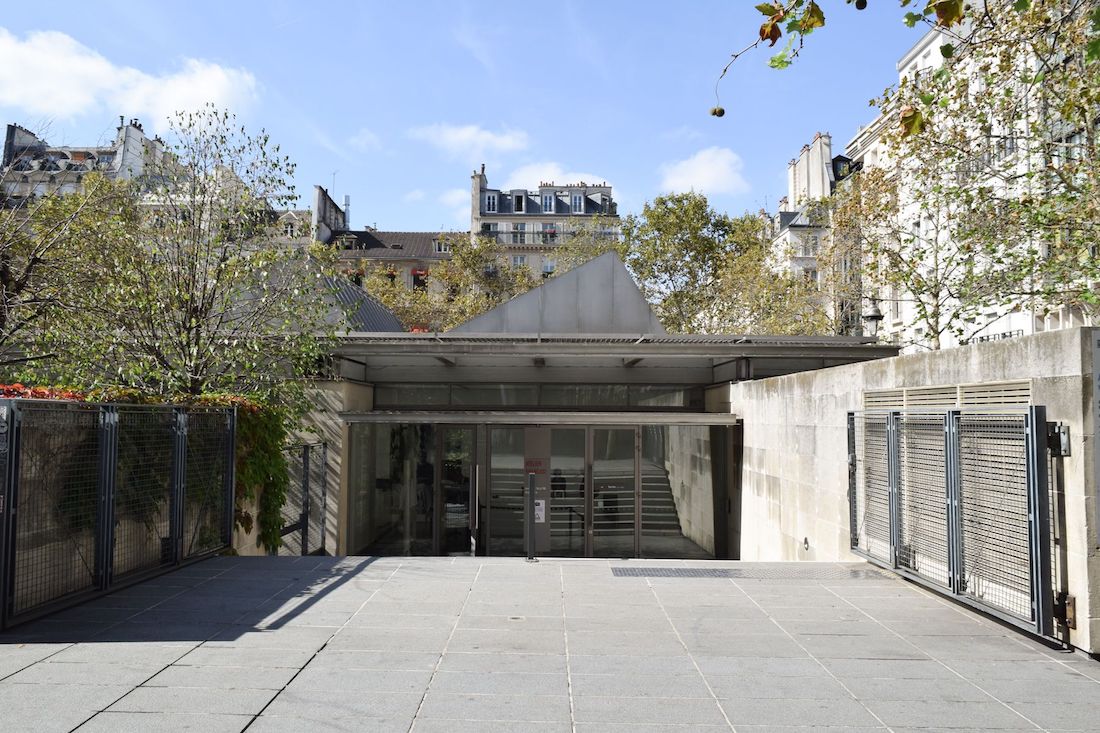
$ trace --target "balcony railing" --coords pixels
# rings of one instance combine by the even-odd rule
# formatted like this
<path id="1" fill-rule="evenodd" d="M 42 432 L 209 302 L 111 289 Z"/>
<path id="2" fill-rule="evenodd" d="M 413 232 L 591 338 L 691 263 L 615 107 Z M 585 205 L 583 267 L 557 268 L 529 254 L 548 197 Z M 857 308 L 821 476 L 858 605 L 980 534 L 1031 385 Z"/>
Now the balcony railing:
<path id="1" fill-rule="evenodd" d="M 573 237 L 576 232 L 566 231 L 481 231 L 480 235 L 501 244 L 514 245 L 552 246 L 563 242 Z M 599 232 L 591 236 L 602 239 L 613 239 L 619 236 L 617 232 Z"/>

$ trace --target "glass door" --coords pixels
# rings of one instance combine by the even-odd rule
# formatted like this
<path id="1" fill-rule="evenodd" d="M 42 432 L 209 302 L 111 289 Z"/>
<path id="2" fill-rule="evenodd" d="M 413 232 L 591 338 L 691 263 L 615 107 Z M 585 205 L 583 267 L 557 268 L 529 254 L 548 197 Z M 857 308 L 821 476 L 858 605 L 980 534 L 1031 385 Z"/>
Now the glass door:
<path id="1" fill-rule="evenodd" d="M 525 454 L 525 429 L 521 427 L 490 427 L 489 432 L 489 505 L 487 533 L 488 539 L 488 555 L 515 556 L 524 554 L 524 514 L 525 480 L 524 470 Z"/>
<path id="2" fill-rule="evenodd" d="M 586 553 L 586 503 L 585 498 L 586 428 L 556 428 L 551 430 L 550 445 L 549 512 L 550 526 L 550 547 L 547 555 L 566 557 L 584 557 Z"/>
<path id="3" fill-rule="evenodd" d="M 637 467 L 636 458 L 636 432 L 634 428 L 593 428 L 592 453 L 592 557 L 634 557 L 635 553 Z"/>
<path id="4" fill-rule="evenodd" d="M 444 427 L 440 430 L 441 442 L 439 454 L 442 458 L 441 464 L 439 502 L 441 507 L 440 538 L 440 555 L 470 554 L 472 550 L 471 537 L 471 497 L 474 490 L 475 435 L 473 427 Z"/>

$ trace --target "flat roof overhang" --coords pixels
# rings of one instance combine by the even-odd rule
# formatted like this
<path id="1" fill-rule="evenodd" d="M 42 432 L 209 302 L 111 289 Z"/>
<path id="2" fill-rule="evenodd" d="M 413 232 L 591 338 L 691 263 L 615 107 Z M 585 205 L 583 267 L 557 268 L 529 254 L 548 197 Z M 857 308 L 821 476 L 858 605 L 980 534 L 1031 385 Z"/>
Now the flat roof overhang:
<path id="1" fill-rule="evenodd" d="M 515 411 L 471 411 L 379 410 L 368 412 L 340 412 L 340 418 L 349 423 L 402 423 L 524 425 L 556 426 L 565 425 L 631 426 L 640 424 L 647 425 L 678 425 L 724 426 L 741 424 L 739 415 L 724 413 L 676 413 L 632 412 L 557 412 Z"/>
<path id="2" fill-rule="evenodd" d="M 333 356 L 357 366 L 358 374 L 346 376 L 376 383 L 432 381 L 470 382 L 517 381 L 567 382 L 588 380 L 630 383 L 682 383 L 705 384 L 765 377 L 896 356 L 900 347 L 880 344 L 867 337 L 612 334 L 606 335 L 548 334 L 392 333 L 351 333 L 340 338 Z"/>

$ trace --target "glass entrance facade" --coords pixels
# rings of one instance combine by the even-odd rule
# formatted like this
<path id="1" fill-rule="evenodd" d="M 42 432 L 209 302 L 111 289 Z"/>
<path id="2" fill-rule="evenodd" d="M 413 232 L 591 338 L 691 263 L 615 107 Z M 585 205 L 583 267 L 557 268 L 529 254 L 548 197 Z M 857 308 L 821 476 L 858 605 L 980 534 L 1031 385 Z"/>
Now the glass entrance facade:
<path id="1" fill-rule="evenodd" d="M 349 475 L 348 550 L 353 554 L 417 555 L 464 554 L 515 556 L 525 554 L 528 478 L 534 474 L 537 500 L 543 503 L 535 533 L 538 555 L 569 557 L 616 557 L 708 558 L 732 556 L 727 537 L 733 491 L 731 466 L 733 429 L 728 425 L 690 424 L 579 425 L 435 424 L 365 422 L 349 424 Z"/>

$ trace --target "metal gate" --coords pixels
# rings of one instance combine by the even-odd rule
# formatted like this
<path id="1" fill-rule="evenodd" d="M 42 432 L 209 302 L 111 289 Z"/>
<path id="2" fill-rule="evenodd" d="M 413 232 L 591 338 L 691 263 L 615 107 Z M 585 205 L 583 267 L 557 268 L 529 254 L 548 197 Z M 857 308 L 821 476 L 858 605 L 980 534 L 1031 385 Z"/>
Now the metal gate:
<path id="1" fill-rule="evenodd" d="M 1051 575 L 1050 502 L 1047 468 L 1046 418 L 1043 406 L 1001 411 L 929 410 L 864 411 L 848 413 L 850 528 L 852 550 L 878 564 L 982 610 L 1048 637 L 1053 634 L 1053 599 Z"/>
<path id="2" fill-rule="evenodd" d="M 0 401 L 0 628 L 10 626 L 161 573 L 186 562 L 216 553 L 229 545 L 233 520 L 235 447 L 235 413 L 232 408 L 120 405 L 14 399 Z"/>
<path id="3" fill-rule="evenodd" d="M 294 556 L 316 554 L 326 554 L 327 478 L 327 443 L 296 444 L 286 448 L 289 477 L 286 498 L 282 511 L 284 523 L 281 544 L 277 554 L 284 556 Z"/>

